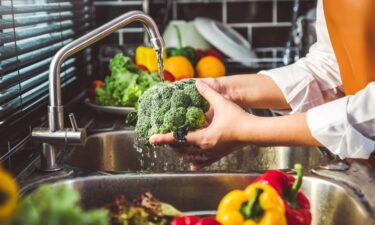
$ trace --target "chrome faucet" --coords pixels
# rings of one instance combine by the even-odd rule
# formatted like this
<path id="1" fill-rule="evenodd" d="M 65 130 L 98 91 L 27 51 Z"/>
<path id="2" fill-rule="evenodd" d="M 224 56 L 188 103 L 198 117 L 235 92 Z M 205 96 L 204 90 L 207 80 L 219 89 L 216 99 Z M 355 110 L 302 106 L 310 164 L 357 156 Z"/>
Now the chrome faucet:
<path id="1" fill-rule="evenodd" d="M 63 146 L 79 144 L 84 144 L 86 140 L 86 131 L 82 128 L 78 128 L 76 121 L 73 114 L 69 115 L 70 120 L 73 128 L 64 128 L 64 117 L 62 100 L 61 95 L 61 89 L 60 72 L 62 64 L 67 58 L 84 49 L 132 22 L 143 22 L 150 37 L 150 42 L 156 50 L 161 50 L 164 46 L 164 42 L 154 21 L 150 16 L 140 11 L 131 11 L 120 16 L 73 41 L 62 48 L 56 53 L 51 62 L 49 70 L 49 92 L 50 104 L 48 107 L 48 114 L 49 128 L 33 128 L 32 135 L 33 140 L 43 143 L 41 163 L 41 169 L 44 171 L 56 171 L 63 168 L 58 164 L 56 159 L 57 153 L 57 146 Z"/>

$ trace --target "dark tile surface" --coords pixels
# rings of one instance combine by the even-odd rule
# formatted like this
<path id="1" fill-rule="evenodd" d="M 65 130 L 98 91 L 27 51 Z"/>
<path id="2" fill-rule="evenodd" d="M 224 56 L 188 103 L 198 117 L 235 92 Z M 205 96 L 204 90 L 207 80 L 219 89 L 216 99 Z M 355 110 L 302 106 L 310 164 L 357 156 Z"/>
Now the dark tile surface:
<path id="1" fill-rule="evenodd" d="M 178 15 L 178 19 L 191 20 L 192 20 L 197 17 L 206 17 L 214 19 L 220 21 L 222 21 L 222 4 L 220 3 L 193 3 L 191 4 L 179 4 L 178 7 L 177 11 Z"/>
<path id="2" fill-rule="evenodd" d="M 249 40 L 248 33 L 248 29 L 246 28 L 232 28 L 235 30 L 240 34 L 242 35 L 240 36 L 242 36 L 247 40 Z"/>
<path id="3" fill-rule="evenodd" d="M 144 33 L 143 32 L 141 33 L 123 33 L 123 38 L 125 43 L 132 43 L 141 45 L 143 42 L 144 37 Z"/>
<path id="4" fill-rule="evenodd" d="M 227 3 L 227 7 L 228 23 L 237 23 L 260 22 L 271 22 L 272 20 L 272 2 L 241 2 Z"/>
<path id="5" fill-rule="evenodd" d="M 252 38 L 253 42 L 253 47 L 259 48 L 260 47 L 284 47 L 288 39 L 290 28 L 291 27 L 259 27 L 257 28 L 253 28 Z"/>
<path id="6" fill-rule="evenodd" d="M 291 21 L 292 17 L 292 15 L 293 1 L 278 1 L 277 4 L 278 11 L 277 16 L 277 20 L 280 22 L 287 22 Z M 310 1 L 302 1 L 300 5 L 299 16 L 306 14 L 309 10 L 316 7 L 316 1 L 312 0 Z"/>
<path id="7" fill-rule="evenodd" d="M 97 6 L 95 10 L 96 22 L 96 26 L 99 26 L 127 12 L 134 10 L 142 10 L 142 6 L 136 5 L 130 5 L 128 6 Z M 134 24 L 130 24 L 126 27 L 139 27 L 140 25 L 141 24 L 137 24 L 133 23 Z"/>

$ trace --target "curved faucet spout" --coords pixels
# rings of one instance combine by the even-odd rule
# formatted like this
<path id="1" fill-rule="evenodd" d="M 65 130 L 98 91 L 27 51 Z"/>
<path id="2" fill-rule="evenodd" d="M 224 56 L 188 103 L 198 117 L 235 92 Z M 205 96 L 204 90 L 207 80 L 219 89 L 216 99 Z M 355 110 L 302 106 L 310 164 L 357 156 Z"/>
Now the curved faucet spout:
<path id="1" fill-rule="evenodd" d="M 156 50 L 162 49 L 164 46 L 164 42 L 154 21 L 150 16 L 140 11 L 132 11 L 122 15 L 90 32 L 68 44 L 59 50 L 52 59 L 49 70 L 49 92 L 50 96 L 49 115 L 49 126 L 51 131 L 59 130 L 64 128 L 63 113 L 61 94 L 60 70 L 63 63 L 66 59 L 78 52 L 88 47 L 132 22 L 140 22 L 144 24 L 148 33 L 150 36 L 150 42 Z"/>

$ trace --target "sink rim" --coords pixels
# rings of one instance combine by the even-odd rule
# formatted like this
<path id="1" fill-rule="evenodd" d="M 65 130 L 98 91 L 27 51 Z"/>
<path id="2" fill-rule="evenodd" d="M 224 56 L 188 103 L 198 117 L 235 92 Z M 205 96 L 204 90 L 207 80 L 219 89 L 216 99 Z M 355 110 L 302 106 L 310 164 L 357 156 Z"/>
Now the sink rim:
<path id="1" fill-rule="evenodd" d="M 183 174 L 175 173 L 157 173 L 147 174 L 137 173 L 127 174 L 105 175 L 96 175 L 81 177 L 76 177 L 71 179 L 61 180 L 54 183 L 51 185 L 67 185 L 72 188 L 75 188 L 75 184 L 79 184 L 80 182 L 91 181 L 96 181 L 105 182 L 109 181 L 116 179 L 125 179 L 148 180 L 158 178 L 187 178 L 192 177 L 199 178 L 211 177 L 215 178 L 220 177 L 245 177 L 253 178 L 258 176 L 262 173 L 253 172 L 255 173 L 245 173 L 247 174 L 239 173 L 181 173 Z M 355 191 L 355 189 L 342 182 L 329 178 L 319 176 L 311 173 L 307 173 L 303 178 L 313 183 L 318 182 L 331 187 L 335 189 L 346 194 L 348 198 L 356 204 L 359 208 L 359 210 L 369 216 L 370 222 L 375 223 L 375 215 L 372 214 L 372 209 L 367 208 L 368 201 L 362 198 L 359 193 Z"/>

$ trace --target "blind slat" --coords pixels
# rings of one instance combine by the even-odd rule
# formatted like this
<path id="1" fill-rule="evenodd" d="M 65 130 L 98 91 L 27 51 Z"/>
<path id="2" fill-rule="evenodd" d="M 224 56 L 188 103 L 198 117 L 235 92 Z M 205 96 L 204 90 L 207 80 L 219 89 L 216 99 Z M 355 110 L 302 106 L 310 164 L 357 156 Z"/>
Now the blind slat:
<path id="1" fill-rule="evenodd" d="M 19 27 L 35 25 L 43 23 L 53 22 L 65 20 L 78 18 L 82 18 L 83 17 L 88 18 L 88 15 L 84 12 L 86 11 L 79 11 L 75 12 L 71 11 L 67 11 L 67 12 L 56 13 L 41 15 L 19 17 L 17 17 L 13 19 L 0 19 L 0 29 L 7 29 L 15 27 Z"/>
<path id="2" fill-rule="evenodd" d="M 17 55 L 18 54 L 22 54 L 48 46 L 56 43 L 61 42 L 62 39 L 66 39 L 74 36 L 74 31 L 72 30 L 68 30 L 61 32 L 57 32 L 40 36 L 38 36 L 27 41 L 16 45 L 16 46 L 12 45 L 1 47 L 0 48 L 0 60 L 4 60 Z"/>
<path id="3" fill-rule="evenodd" d="M 0 63 L 1 66 L 0 73 L 4 74 L 8 73 L 8 72 L 16 69 L 30 64 L 51 56 L 59 49 L 66 44 L 68 44 L 71 40 L 72 39 L 67 39 L 69 40 L 66 40 L 61 43 L 57 43 L 47 47 L 31 52 L 21 55 L 17 57 L 10 58 L 6 60 L 2 60 Z"/>
<path id="4" fill-rule="evenodd" d="M 38 110 L 41 106 L 45 106 L 48 100 L 49 78 L 49 65 L 53 56 L 59 49 L 88 31 L 91 26 L 92 0 L 38 0 L 34 1 L 14 0 L 0 0 L 0 131 L 9 129 L 9 125 L 17 123 L 23 129 L 27 124 L 22 124 L 17 122 L 25 119 L 30 116 L 32 111 Z M 90 51 L 83 51 L 63 63 L 61 70 L 61 81 L 62 87 L 66 87 L 75 83 L 74 87 L 78 87 L 78 76 L 84 76 L 88 69 L 89 61 L 91 58 Z"/>
<path id="5" fill-rule="evenodd" d="M 30 5 L 13 5 L 13 10 L 11 6 L 0 6 L 0 14 L 1 14 L 5 15 L 15 13 L 13 14 L 23 13 L 42 12 L 40 11 L 47 12 L 51 12 L 64 10 L 68 10 L 72 8 L 72 4 L 67 2 L 63 3 L 52 3 L 48 4 Z"/>
<path id="6" fill-rule="evenodd" d="M 83 18 L 82 19 L 78 19 L 74 20 L 74 22 L 70 20 L 63 21 L 60 23 L 50 23 L 42 26 L 38 26 L 30 28 L 19 30 L 0 33 L 0 45 L 4 44 L 5 43 L 21 40 L 36 36 L 54 32 L 61 31 L 68 29 L 88 30 L 86 29 L 89 28 L 89 22 L 87 19 Z"/>
<path id="7" fill-rule="evenodd" d="M 46 70 L 41 73 L 37 74 L 32 77 L 21 82 L 1 92 L 0 93 L 0 104 L 2 104 L 8 100 L 15 97 L 18 95 L 25 93 L 25 92 L 41 83 L 43 81 L 47 80 L 49 72 L 50 71 Z M 66 70 L 74 69 L 74 67 L 70 67 L 74 64 L 74 60 L 70 60 L 72 61 L 66 63 L 62 68 L 63 73 Z"/>
<path id="8" fill-rule="evenodd" d="M 39 85 L 38 85 L 31 89 L 29 89 L 25 92 L 15 98 L 15 100 L 13 99 L 8 102 L 2 104 L 0 108 L 0 119 L 7 116 L 7 115 L 15 110 L 21 106 L 20 103 L 21 101 L 23 107 L 27 104 L 37 95 L 43 90 L 43 92 L 48 92 L 48 87 L 49 81 L 43 81 L 45 82 L 40 82 Z M 64 71 L 66 72 L 61 73 L 61 78 L 67 79 L 72 76 L 74 75 L 75 68 L 69 68 L 69 71 Z"/>

